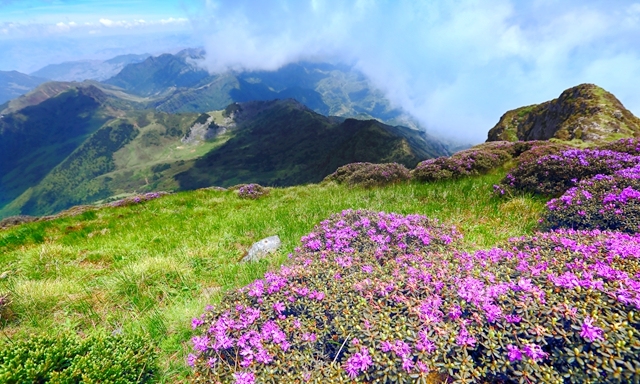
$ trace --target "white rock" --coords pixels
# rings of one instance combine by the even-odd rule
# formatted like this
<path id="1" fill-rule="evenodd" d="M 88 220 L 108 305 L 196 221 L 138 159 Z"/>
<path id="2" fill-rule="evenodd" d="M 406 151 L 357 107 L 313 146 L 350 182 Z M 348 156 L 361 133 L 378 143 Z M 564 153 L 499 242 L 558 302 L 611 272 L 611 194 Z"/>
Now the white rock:
<path id="1" fill-rule="evenodd" d="M 266 256 L 267 254 L 275 252 L 281 245 L 281 239 L 276 235 L 261 240 L 253 244 L 249 250 L 247 254 L 242 260 L 243 262 L 256 261 Z"/>

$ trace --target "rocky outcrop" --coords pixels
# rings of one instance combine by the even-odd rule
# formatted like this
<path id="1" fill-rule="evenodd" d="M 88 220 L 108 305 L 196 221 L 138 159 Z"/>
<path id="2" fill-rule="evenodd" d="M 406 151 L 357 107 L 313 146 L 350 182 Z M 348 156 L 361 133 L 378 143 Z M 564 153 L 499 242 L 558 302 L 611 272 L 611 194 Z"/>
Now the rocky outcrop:
<path id="1" fill-rule="evenodd" d="M 210 140 L 222 134 L 226 133 L 227 129 L 226 127 L 222 127 L 215 124 L 212 116 L 207 116 L 205 121 L 200 122 L 196 121 L 186 134 L 181 140 L 182 143 L 189 145 L 194 145 L 204 141 Z"/>
<path id="2" fill-rule="evenodd" d="M 523 107 L 506 112 L 495 126 L 488 132 L 488 141 L 514 141 L 547 140 L 553 138 L 564 140 L 596 141 L 624 137 L 635 137 L 640 136 L 640 120 L 624 107 L 620 101 L 612 94 L 594 84 L 582 84 L 564 91 L 559 98 L 540 104 Z"/>

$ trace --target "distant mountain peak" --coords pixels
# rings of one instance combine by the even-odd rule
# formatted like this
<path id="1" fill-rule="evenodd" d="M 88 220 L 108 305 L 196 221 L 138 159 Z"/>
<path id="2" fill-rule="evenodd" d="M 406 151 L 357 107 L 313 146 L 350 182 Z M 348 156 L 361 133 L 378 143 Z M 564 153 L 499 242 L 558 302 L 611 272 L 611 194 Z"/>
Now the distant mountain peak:
<path id="1" fill-rule="evenodd" d="M 499 122 L 488 133 L 488 141 L 546 140 L 550 139 L 594 141 L 615 137 L 635 136 L 640 135 L 640 120 L 624 107 L 620 101 L 611 93 L 594 84 L 581 84 L 566 90 L 556 99 L 539 104 L 522 107 L 507 112 L 501 117 Z"/>

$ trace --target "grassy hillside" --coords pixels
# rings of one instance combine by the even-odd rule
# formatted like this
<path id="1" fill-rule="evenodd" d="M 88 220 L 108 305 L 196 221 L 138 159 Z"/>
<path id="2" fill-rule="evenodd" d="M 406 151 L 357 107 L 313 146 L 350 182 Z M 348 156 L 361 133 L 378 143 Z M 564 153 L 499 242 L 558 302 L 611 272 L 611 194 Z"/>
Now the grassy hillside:
<path id="1" fill-rule="evenodd" d="M 249 182 L 282 186 L 318 182 L 341 166 L 353 162 L 398 162 L 413 168 L 420 160 L 447 154 L 444 147 L 428 140 L 424 133 L 406 129 L 390 127 L 375 120 L 363 120 L 328 118 L 318 114 L 293 100 L 274 101 L 238 104 L 242 110 L 235 135 L 219 148 L 198 159 L 189 169 L 175 177 L 182 189 L 192 189 L 214 185 L 225 186 Z"/>
<path id="2" fill-rule="evenodd" d="M 177 383 L 189 373 L 185 361 L 192 334 L 190 324 L 191 318 L 200 314 L 205 305 L 218 302 L 225 290 L 247 284 L 281 263 L 313 226 L 333 213 L 349 208 L 402 213 L 420 213 L 456 226 L 464 235 L 466 249 L 486 248 L 511 237 L 532 233 L 545 203 L 542 199 L 523 195 L 506 201 L 491 197 L 492 187 L 506 174 L 502 169 L 484 176 L 444 182 L 399 184 L 375 189 L 350 188 L 336 184 L 313 185 L 272 189 L 269 195 L 258 200 L 239 199 L 234 191 L 201 190 L 173 194 L 140 204 L 91 210 L 76 216 L 27 224 L 0 231 L 0 296 L 7 294 L 12 303 L 2 312 L 3 348 L 11 348 L 11 343 L 27 337 L 32 332 L 91 334 L 100 331 L 142 335 L 159 350 L 161 367 L 160 382 Z M 284 245 L 274 256 L 253 265 L 238 262 L 253 242 L 272 235 L 279 235 Z"/>
<path id="3" fill-rule="evenodd" d="M 82 144 L 85 140 L 111 117 L 100 109 L 100 92 L 96 89 L 71 89 L 55 97 L 47 100 L 35 106 L 26 107 L 17 112 L 3 116 L 0 120 L 0 191 L 0 208 L 31 187 L 39 183 L 49 172 Z"/>

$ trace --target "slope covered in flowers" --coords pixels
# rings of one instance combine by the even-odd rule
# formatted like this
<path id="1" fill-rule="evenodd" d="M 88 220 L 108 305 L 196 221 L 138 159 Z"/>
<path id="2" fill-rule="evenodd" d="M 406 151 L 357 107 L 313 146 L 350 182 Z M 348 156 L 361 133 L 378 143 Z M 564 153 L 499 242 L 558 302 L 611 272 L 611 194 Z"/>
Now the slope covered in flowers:
<path id="1" fill-rule="evenodd" d="M 559 231 L 512 239 L 507 246 L 468 253 L 458 250 L 459 234 L 453 229 L 418 215 L 405 216 L 367 211 L 345 211 L 321 223 L 313 232 L 302 238 L 302 244 L 284 266 L 228 296 L 219 306 L 211 307 L 191 324 L 202 332 L 192 339 L 194 350 L 188 360 L 197 372 L 196 382 L 374 382 L 413 382 L 421 377 L 425 382 L 443 374 L 457 383 L 480 382 L 626 382 L 640 379 L 639 340 L 640 321 L 634 312 L 640 309 L 640 236 L 598 231 Z"/>

